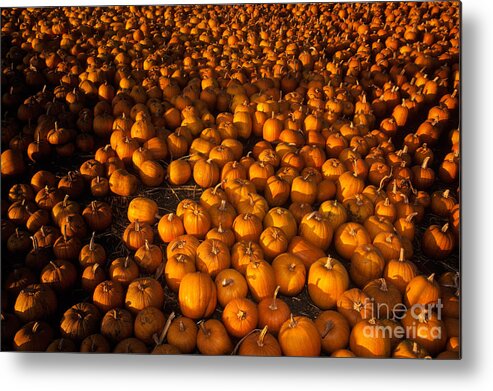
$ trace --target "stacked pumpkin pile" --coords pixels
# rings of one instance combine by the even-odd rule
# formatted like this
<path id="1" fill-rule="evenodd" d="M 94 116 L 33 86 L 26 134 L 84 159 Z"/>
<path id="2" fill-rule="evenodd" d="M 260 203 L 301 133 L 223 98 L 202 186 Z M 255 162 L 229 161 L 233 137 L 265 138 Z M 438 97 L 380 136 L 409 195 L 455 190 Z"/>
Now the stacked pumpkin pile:
<path id="1" fill-rule="evenodd" d="M 71 8 L 2 10 L 2 91 L 2 349 L 37 351 L 129 352 L 357 357 L 459 358 L 459 164 L 459 12 L 457 3 L 356 3 L 217 6 Z M 163 203 L 164 192 L 178 197 L 179 203 Z M 109 246 L 108 238 L 117 236 L 119 245 Z M 117 205 L 125 205 L 125 215 L 116 214 Z"/>

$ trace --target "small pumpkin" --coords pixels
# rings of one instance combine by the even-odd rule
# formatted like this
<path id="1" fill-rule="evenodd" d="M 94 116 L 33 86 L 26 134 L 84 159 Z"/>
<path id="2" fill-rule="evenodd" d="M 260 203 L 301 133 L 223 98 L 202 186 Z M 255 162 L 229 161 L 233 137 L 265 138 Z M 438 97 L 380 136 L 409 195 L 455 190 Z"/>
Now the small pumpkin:
<path id="1" fill-rule="evenodd" d="M 346 268 L 337 260 L 329 256 L 317 260 L 310 267 L 308 275 L 308 293 L 312 301 L 320 308 L 325 310 L 335 307 L 340 297 L 347 289 L 349 285 L 349 277 Z"/>
<path id="2" fill-rule="evenodd" d="M 268 333 L 268 326 L 266 326 L 260 331 L 256 331 L 250 334 L 245 338 L 242 341 L 239 347 L 238 354 L 244 356 L 271 356 L 269 357 L 281 356 L 282 354 L 281 348 L 276 338 L 272 334 Z"/>
<path id="3" fill-rule="evenodd" d="M 280 289 L 281 294 L 288 296 L 295 296 L 301 292 L 305 286 L 306 276 L 306 270 L 302 261 L 295 255 L 287 253 L 284 253 L 277 256 L 272 263 L 272 267 L 274 270 L 276 281 Z"/>
<path id="4" fill-rule="evenodd" d="M 328 311 L 324 311 L 319 314 L 314 321 L 314 323 L 318 330 L 321 338 L 322 350 L 328 354 L 331 354 L 339 350 L 344 348 L 348 345 L 350 333 L 350 328 L 348 323 L 344 316 L 335 311 L 329 310 Z"/>
<path id="5" fill-rule="evenodd" d="M 285 356 L 319 356 L 321 352 L 321 338 L 318 330 L 312 320 L 304 316 L 295 316 L 291 315 L 290 319 L 286 320 L 283 324 L 279 332 L 278 339 L 282 351 Z"/>
<path id="6" fill-rule="evenodd" d="M 258 322 L 258 312 L 256 304 L 246 298 L 237 298 L 228 302 L 222 313 L 222 321 L 228 333 L 234 337 L 241 338 L 245 336 L 249 333 L 254 330 Z"/>
<path id="7" fill-rule="evenodd" d="M 358 357 L 373 358 L 381 358 L 390 357 L 391 353 L 391 346 L 390 339 L 382 330 L 382 324 L 375 317 L 370 319 L 364 319 L 360 321 L 352 328 L 350 336 L 349 345 L 352 352 Z"/>
<path id="8" fill-rule="evenodd" d="M 241 273 L 233 269 L 224 269 L 217 274 L 215 278 L 216 289 L 217 291 L 217 298 L 220 305 L 224 308 L 231 300 L 239 298 L 246 298 L 248 291 L 248 287 L 245 279 Z"/>
<path id="9" fill-rule="evenodd" d="M 197 348 L 201 354 L 208 355 L 223 355 L 230 354 L 233 349 L 233 344 L 223 324 L 219 320 L 213 319 L 208 320 L 200 323 L 197 335 Z"/>
<path id="10" fill-rule="evenodd" d="M 198 272 L 186 274 L 182 279 L 179 288 L 178 295 L 178 299 L 181 311 L 183 315 L 193 319 L 207 318 L 211 316 L 215 309 L 217 301 L 217 297 L 216 286 L 209 275 L 198 271 Z"/>

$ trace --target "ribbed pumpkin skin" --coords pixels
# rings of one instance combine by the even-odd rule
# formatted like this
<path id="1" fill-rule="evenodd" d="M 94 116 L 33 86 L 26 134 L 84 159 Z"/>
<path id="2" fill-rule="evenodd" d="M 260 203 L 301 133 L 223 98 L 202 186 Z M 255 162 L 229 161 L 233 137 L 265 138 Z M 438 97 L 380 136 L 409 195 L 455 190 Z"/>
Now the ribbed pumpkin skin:
<path id="1" fill-rule="evenodd" d="M 301 357 L 310 356 L 319 356 L 321 352 L 321 341 L 319 333 L 313 321 L 306 317 L 302 316 L 296 316 L 289 319 L 283 324 L 279 332 L 278 338 L 283 354 L 287 356 L 297 356 Z"/>
<path id="2" fill-rule="evenodd" d="M 178 299 L 181 311 L 184 316 L 194 319 L 200 319 L 210 317 L 215 310 L 217 301 L 216 286 L 210 277 L 206 273 L 198 272 L 190 273 L 184 276 L 180 284 L 178 295 Z"/>
<path id="3" fill-rule="evenodd" d="M 310 267 L 308 275 L 308 292 L 311 299 L 320 309 L 332 309 L 337 303 L 337 301 L 344 291 L 348 288 L 349 282 L 349 276 L 344 266 L 338 261 L 332 258 L 322 258 L 318 260 Z"/>

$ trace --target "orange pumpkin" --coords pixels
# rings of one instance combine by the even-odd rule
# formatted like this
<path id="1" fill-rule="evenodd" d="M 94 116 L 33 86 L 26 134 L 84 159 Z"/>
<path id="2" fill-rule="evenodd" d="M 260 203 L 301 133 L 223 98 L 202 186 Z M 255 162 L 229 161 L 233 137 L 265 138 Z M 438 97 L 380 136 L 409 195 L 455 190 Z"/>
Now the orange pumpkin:
<path id="1" fill-rule="evenodd" d="M 188 273 L 183 277 L 179 286 L 178 299 L 181 311 L 184 316 L 194 319 L 198 319 L 210 317 L 216 308 L 217 298 L 216 287 L 210 276 L 208 274 L 200 272 L 193 273 Z"/>
<path id="2" fill-rule="evenodd" d="M 311 265 L 308 275 L 308 293 L 312 301 L 320 308 L 325 310 L 335 307 L 339 298 L 347 289 L 349 285 L 349 277 L 346 268 L 338 260 L 328 257 L 319 259 Z"/>

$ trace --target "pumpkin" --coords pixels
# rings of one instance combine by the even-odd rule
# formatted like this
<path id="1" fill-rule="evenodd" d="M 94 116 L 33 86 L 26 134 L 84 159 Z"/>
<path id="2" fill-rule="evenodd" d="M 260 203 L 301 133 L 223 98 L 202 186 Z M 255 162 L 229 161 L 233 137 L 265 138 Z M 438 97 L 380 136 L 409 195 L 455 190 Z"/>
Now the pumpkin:
<path id="1" fill-rule="evenodd" d="M 280 254 L 285 253 L 288 247 L 288 240 L 286 236 L 283 231 L 279 228 L 275 227 L 267 227 L 260 236 L 259 241 L 261 247 L 264 253 L 266 259 L 270 261 Z"/>
<path id="2" fill-rule="evenodd" d="M 82 245 L 79 239 L 75 237 L 67 238 L 66 236 L 62 236 L 57 239 L 53 245 L 52 249 L 54 254 L 56 258 L 68 260 L 72 260 L 77 259 L 78 256 L 82 247 Z"/>
<path id="3" fill-rule="evenodd" d="M 152 225 L 155 223 L 158 212 L 158 206 L 155 201 L 145 197 L 134 197 L 130 202 L 128 206 L 127 212 L 127 216 L 130 222 L 138 221 L 142 223 L 146 223 Z"/>
<path id="4" fill-rule="evenodd" d="M 433 357 L 444 350 L 447 342 L 447 330 L 443 321 L 435 313 L 427 311 L 428 309 L 417 307 L 408 309 L 401 321 L 409 336 L 409 339 L 418 343 Z"/>
<path id="5" fill-rule="evenodd" d="M 80 213 L 80 205 L 76 202 L 69 199 L 69 195 L 65 195 L 64 199 L 60 202 L 55 205 L 51 210 L 51 215 L 55 224 L 59 225 L 67 215 L 72 214 L 76 214 Z"/>
<path id="6" fill-rule="evenodd" d="M 115 308 L 123 306 L 124 302 L 124 290 L 123 285 L 116 281 L 107 280 L 100 283 L 95 287 L 94 291 L 92 296 L 94 305 L 96 305 L 103 313 Z"/>
<path id="7" fill-rule="evenodd" d="M 47 284 L 31 284 L 22 289 L 19 293 L 14 304 L 14 311 L 16 316 L 23 322 L 27 322 L 44 319 L 55 313 L 58 303 L 57 297 L 52 289 Z"/>
<path id="8" fill-rule="evenodd" d="M 81 343 L 80 352 L 85 353 L 110 353 L 110 345 L 106 338 L 100 334 L 92 334 L 84 339 Z"/>
<path id="9" fill-rule="evenodd" d="M 431 358 L 426 350 L 419 344 L 410 340 L 405 340 L 400 342 L 393 352 L 392 355 L 393 358 L 407 358 L 418 359 Z"/>
<path id="10" fill-rule="evenodd" d="M 50 263 L 45 266 L 41 272 L 40 279 L 41 283 L 48 285 L 56 291 L 59 292 L 67 291 L 75 285 L 77 277 L 77 271 L 75 267 L 71 262 L 61 259 L 50 261 Z"/>
<path id="11" fill-rule="evenodd" d="M 52 341 L 46 349 L 46 352 L 75 352 L 77 351 L 77 347 L 74 341 L 71 340 L 66 338 L 60 338 Z"/>
<path id="12" fill-rule="evenodd" d="M 339 298 L 347 289 L 349 285 L 349 277 L 346 268 L 337 260 L 329 256 L 321 258 L 314 262 L 310 267 L 307 280 L 309 297 L 318 307 L 324 310 L 335 307 Z"/>
<path id="13" fill-rule="evenodd" d="M 245 338 L 242 341 L 239 347 L 238 354 L 244 356 L 271 356 L 269 357 L 281 356 L 282 354 L 281 348 L 276 338 L 269 333 L 268 332 L 268 326 L 266 326 L 260 331 L 256 331 L 250 334 Z"/>
<path id="14" fill-rule="evenodd" d="M 386 281 L 396 286 L 402 294 L 405 292 L 407 285 L 413 278 L 417 276 L 418 271 L 416 265 L 411 261 L 405 259 L 404 249 L 402 248 L 398 259 L 393 259 L 388 261 L 386 265 L 384 270 L 383 275 Z"/>
<path id="15" fill-rule="evenodd" d="M 291 315 L 290 319 L 286 320 L 283 324 L 279 332 L 278 339 L 282 351 L 285 356 L 319 356 L 321 352 L 321 338 L 318 330 L 312 320 L 304 316 L 295 316 Z"/>
<path id="16" fill-rule="evenodd" d="M 183 215 L 183 224 L 185 231 L 188 235 L 192 235 L 197 237 L 199 239 L 203 239 L 211 227 L 211 219 L 209 214 L 206 209 L 199 205 L 195 205 L 188 209 L 187 209 Z"/>
<path id="17" fill-rule="evenodd" d="M 164 291 L 159 282 L 150 277 L 142 277 L 134 280 L 128 286 L 125 298 L 125 306 L 132 314 L 136 314 L 141 310 L 147 307 L 152 306 L 160 309 L 163 305 L 165 296 Z"/>
<path id="18" fill-rule="evenodd" d="M 158 232 L 161 239 L 164 243 L 170 243 L 178 237 L 186 233 L 182 221 L 175 213 L 168 213 L 162 217 L 159 221 L 158 228 Z"/>
<path id="19" fill-rule="evenodd" d="M 391 347 L 390 338 L 386 336 L 382 324 L 374 318 L 369 319 L 364 319 L 360 321 L 352 328 L 349 341 L 350 350 L 358 357 L 371 358 L 383 358 L 390 357 L 391 353 Z"/>
<path id="20" fill-rule="evenodd" d="M 140 270 L 149 273 L 154 273 L 163 262 L 163 254 L 161 249 L 159 246 L 151 244 L 146 240 L 144 245 L 135 252 L 134 259 Z"/>
<path id="21" fill-rule="evenodd" d="M 230 354 L 233 349 L 233 344 L 223 324 L 218 320 L 214 319 L 210 319 L 200 323 L 198 332 L 197 333 L 197 348 L 201 354 L 208 355 L 223 355 Z"/>
<path id="22" fill-rule="evenodd" d="M 160 335 L 165 325 L 166 321 L 165 315 L 158 308 L 152 307 L 147 307 L 138 312 L 135 318 L 134 325 L 134 335 L 140 340 L 147 344 L 151 344 L 154 340 L 155 335 Z"/>
<path id="23" fill-rule="evenodd" d="M 295 236 L 290 242 L 288 248 L 288 252 L 300 258 L 304 265 L 308 271 L 310 267 L 315 261 L 325 256 L 324 250 L 314 246 L 309 242 L 305 239 L 300 236 Z"/>
<path id="24" fill-rule="evenodd" d="M 259 302 L 267 297 L 271 297 L 276 288 L 276 276 L 274 270 L 270 264 L 263 260 L 259 260 L 257 261 L 249 262 L 245 271 L 245 277 L 251 294 L 255 301 Z"/>
<path id="25" fill-rule="evenodd" d="M 337 302 L 337 311 L 345 317 L 351 327 L 352 327 L 362 319 L 368 319 L 374 317 L 374 306 L 372 300 L 363 292 L 357 288 L 353 288 L 344 292 L 339 298 Z"/>
<path id="26" fill-rule="evenodd" d="M 255 328 L 258 322 L 258 312 L 255 303 L 245 298 L 237 298 L 228 302 L 222 313 L 222 321 L 228 333 L 234 337 L 241 338 L 245 336 Z"/>
<path id="27" fill-rule="evenodd" d="M 173 160 L 167 167 L 166 178 L 170 184 L 175 186 L 179 186 L 183 185 L 189 181 L 192 175 L 192 169 L 189 163 L 185 160 Z"/>
<path id="28" fill-rule="evenodd" d="M 105 337 L 112 342 L 118 343 L 123 340 L 132 336 L 133 332 L 134 323 L 133 318 L 130 312 L 124 309 L 119 308 L 115 308 L 110 310 L 105 313 L 101 322 L 101 334 Z"/>
<path id="29" fill-rule="evenodd" d="M 248 287 L 245 279 L 241 273 L 233 269 L 225 269 L 216 274 L 215 281 L 217 293 L 217 298 L 220 305 L 224 308 L 231 300 L 239 298 L 246 298 L 248 291 Z"/>
<path id="30" fill-rule="evenodd" d="M 13 340 L 13 348 L 17 351 L 31 352 L 36 351 L 45 351 L 53 340 L 53 331 L 48 323 L 41 321 L 33 321 L 26 324 L 15 333 Z M 3 164 L 2 165 L 2 176 L 3 174 Z M 3 163 L 3 157 L 1 162 Z"/>
<path id="31" fill-rule="evenodd" d="M 400 308 L 402 301 L 402 297 L 401 293 L 397 287 L 390 283 L 387 283 L 384 278 L 379 278 L 367 283 L 363 289 L 364 293 L 374 301 L 374 310 L 376 315 L 379 319 L 392 318 Z"/>
<path id="32" fill-rule="evenodd" d="M 424 306 L 431 304 L 437 304 L 440 297 L 440 286 L 435 279 L 435 274 L 433 273 L 428 277 L 419 275 L 410 280 L 406 287 L 404 298 L 404 302 L 406 306 L 411 307 L 417 304 Z"/>
<path id="33" fill-rule="evenodd" d="M 271 175 L 267 180 L 265 186 L 264 195 L 266 200 L 271 207 L 282 206 L 286 203 L 289 198 L 291 188 L 289 182 L 285 179 L 277 175 Z"/>
<path id="34" fill-rule="evenodd" d="M 262 232 L 262 223 L 260 219 L 255 215 L 248 213 L 240 213 L 233 221 L 232 229 L 235 234 L 237 241 L 253 241 L 258 242 L 259 239 Z"/>
<path id="35" fill-rule="evenodd" d="M 352 352 L 350 350 L 344 349 L 338 349 L 331 354 L 330 357 L 337 358 L 352 358 L 357 356 Z"/>
<path id="36" fill-rule="evenodd" d="M 365 186 L 363 180 L 357 176 L 356 172 L 353 173 L 348 170 L 337 178 L 336 183 L 336 194 L 338 202 L 342 202 L 351 197 L 357 194 L 362 192 Z"/>
<path id="37" fill-rule="evenodd" d="M 97 333 L 100 325 L 100 314 L 96 306 L 90 303 L 79 303 L 74 305 L 65 311 L 60 322 L 60 329 L 62 337 L 68 338 L 77 341 L 81 341 L 92 334 Z"/>
<path id="38" fill-rule="evenodd" d="M 137 190 L 138 184 L 138 179 L 134 175 L 123 169 L 117 169 L 110 175 L 109 180 L 110 190 L 114 193 L 121 196 L 126 197 L 135 194 Z"/>
<path id="39" fill-rule="evenodd" d="M 1 163 L 1 172 L 2 176 L 8 177 L 12 177 L 22 175 L 26 168 L 24 160 L 21 152 L 11 149 L 7 149 L 2 152 L 0 159 Z"/>
<path id="40" fill-rule="evenodd" d="M 278 255 L 273 261 L 272 265 L 277 283 L 280 288 L 281 295 L 289 296 L 295 296 L 303 290 L 306 279 L 306 269 L 301 260 L 295 255 L 287 253 Z"/>
<path id="41" fill-rule="evenodd" d="M 234 245 L 231 251 L 231 262 L 234 269 L 238 271 L 243 275 L 245 274 L 246 268 L 250 262 L 255 261 L 263 260 L 264 256 L 263 251 L 260 245 L 254 242 L 250 241 L 237 241 Z"/>
<path id="42" fill-rule="evenodd" d="M 222 203 L 222 201 L 227 201 L 227 199 L 225 191 L 221 189 L 222 182 L 213 187 L 205 189 L 202 193 L 200 197 L 200 205 L 207 209 L 208 209 L 214 206 Z"/>
<path id="43" fill-rule="evenodd" d="M 164 169 L 157 161 L 153 160 L 146 160 L 140 164 L 138 172 L 140 179 L 145 186 L 153 187 L 157 187 L 163 183 L 165 177 L 165 173 Z"/>
<path id="44" fill-rule="evenodd" d="M 211 316 L 215 309 L 217 301 L 217 296 L 216 287 L 210 276 L 207 274 L 200 271 L 186 274 L 182 279 L 179 288 L 178 295 L 178 299 L 181 311 L 184 316 L 194 319 L 206 318 Z"/>
<path id="45" fill-rule="evenodd" d="M 295 219 L 291 212 L 285 208 L 279 207 L 274 208 L 270 209 L 264 218 L 263 223 L 266 228 L 271 226 L 279 228 L 285 233 L 289 241 L 297 234 L 297 224 Z"/>
<path id="46" fill-rule="evenodd" d="M 201 187 L 205 189 L 213 186 L 217 184 L 220 178 L 220 169 L 216 162 L 210 159 L 199 159 L 193 167 L 193 178 L 196 183 Z"/>
<path id="47" fill-rule="evenodd" d="M 449 222 L 440 227 L 437 225 L 432 225 L 428 227 L 423 235 L 421 243 L 424 254 L 429 257 L 439 259 L 443 259 L 450 255 L 455 246 L 455 239 L 452 232 L 449 228 Z"/>
<path id="48" fill-rule="evenodd" d="M 348 345 L 350 333 L 350 328 L 348 323 L 344 316 L 335 311 L 329 310 L 321 312 L 315 319 L 314 323 L 320 335 L 321 339 L 322 350 L 328 354 L 331 354 L 339 350 L 344 348 Z"/>
<path id="49" fill-rule="evenodd" d="M 334 242 L 337 253 L 346 259 L 350 259 L 355 250 L 358 246 L 371 243 L 371 239 L 368 233 L 364 227 L 360 224 L 353 222 L 349 222 L 340 225 L 335 232 L 334 237 Z"/>
<path id="50" fill-rule="evenodd" d="M 239 213 L 247 214 L 251 214 L 255 216 L 262 221 L 269 210 L 268 204 L 265 198 L 260 195 L 253 193 L 249 193 L 246 197 L 240 199 L 237 204 L 236 208 Z"/>
<path id="51" fill-rule="evenodd" d="M 337 200 L 329 201 L 325 201 L 321 204 L 319 208 L 319 212 L 328 220 L 334 232 L 340 226 L 347 221 L 348 217 L 347 212 L 345 208 L 341 202 L 340 204 Z"/>
<path id="52" fill-rule="evenodd" d="M 169 288 L 174 292 L 178 292 L 180 283 L 182 279 L 186 274 L 191 273 L 196 271 L 195 264 L 188 255 L 181 254 L 177 254 L 168 258 L 165 267 L 164 271 L 166 282 Z"/>
<path id="53" fill-rule="evenodd" d="M 236 216 L 236 212 L 233 206 L 225 200 L 221 200 L 219 204 L 216 204 L 209 207 L 209 212 L 211 219 L 212 226 L 217 227 L 221 226 L 222 228 L 227 230 L 232 228 L 234 220 Z"/>
<path id="54" fill-rule="evenodd" d="M 181 235 L 168 244 L 166 250 L 166 254 L 168 259 L 174 255 L 180 254 L 184 254 L 188 256 L 195 262 L 196 250 L 199 245 L 199 240 L 195 236 L 189 235 Z"/>
<path id="55" fill-rule="evenodd" d="M 351 262 L 349 272 L 351 279 L 358 287 L 362 288 L 370 281 L 382 276 L 385 265 L 385 261 L 380 252 L 376 247 L 370 244 L 363 244 L 356 247 L 351 257 Z"/>
<path id="56" fill-rule="evenodd" d="M 130 223 L 126 228 L 123 234 L 122 239 L 126 246 L 130 249 L 135 251 L 136 250 L 144 245 L 146 240 L 150 243 L 152 243 L 154 238 L 154 234 L 152 229 L 150 225 L 146 223 L 142 223 L 137 220 Z"/>
<path id="57" fill-rule="evenodd" d="M 181 353 L 186 354 L 192 353 L 195 349 L 197 340 L 198 328 L 194 321 L 191 319 L 186 317 L 180 316 L 180 317 L 173 319 L 167 331 L 166 337 L 169 344 L 177 347 Z"/>
<path id="58" fill-rule="evenodd" d="M 222 270 L 228 268 L 231 263 L 230 253 L 228 247 L 221 241 L 214 239 L 205 239 L 198 247 L 196 253 L 196 264 L 197 270 L 208 274 L 213 278 Z"/>
<path id="59" fill-rule="evenodd" d="M 290 316 L 291 311 L 288 305 L 283 300 L 276 298 L 280 288 L 279 284 L 276 288 L 272 297 L 268 297 L 261 300 L 258 305 L 258 323 L 259 327 L 268 327 L 274 335 L 277 335 L 282 325 Z"/>
<path id="60" fill-rule="evenodd" d="M 84 219 L 90 230 L 98 232 L 104 230 L 110 226 L 112 221 L 112 211 L 111 206 L 104 202 L 100 201 L 93 201 L 82 211 L 82 216 Z"/>
<path id="61" fill-rule="evenodd" d="M 106 273 L 103 267 L 100 264 L 96 263 L 95 264 L 86 266 L 82 272 L 81 281 L 81 285 L 84 290 L 88 292 L 93 292 L 97 285 L 102 282 L 106 280 Z"/>
<path id="62" fill-rule="evenodd" d="M 95 232 L 93 232 L 89 244 L 85 245 L 81 250 L 79 254 L 79 261 L 82 267 L 94 264 L 104 264 L 106 260 L 106 253 L 104 248 L 102 245 L 95 243 Z"/>
<path id="63" fill-rule="evenodd" d="M 304 216 L 300 224 L 299 229 L 299 233 L 301 237 L 302 237 L 315 246 L 323 250 L 327 250 L 332 240 L 333 232 L 332 228 L 329 222 L 320 212 L 315 211 Z"/>
<path id="64" fill-rule="evenodd" d="M 137 338 L 130 337 L 122 340 L 114 347 L 113 353 L 135 353 L 137 354 L 148 353 L 148 350 L 145 344 Z"/>

